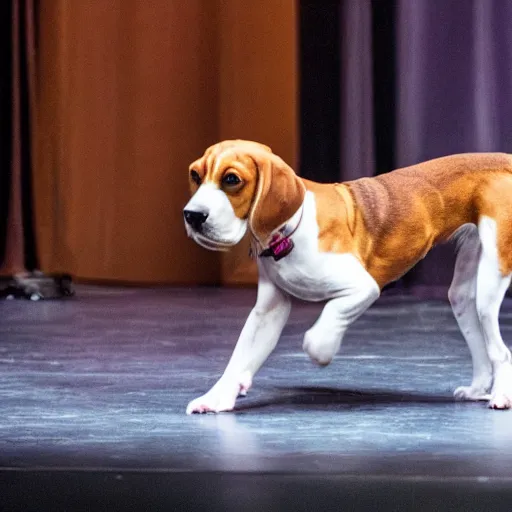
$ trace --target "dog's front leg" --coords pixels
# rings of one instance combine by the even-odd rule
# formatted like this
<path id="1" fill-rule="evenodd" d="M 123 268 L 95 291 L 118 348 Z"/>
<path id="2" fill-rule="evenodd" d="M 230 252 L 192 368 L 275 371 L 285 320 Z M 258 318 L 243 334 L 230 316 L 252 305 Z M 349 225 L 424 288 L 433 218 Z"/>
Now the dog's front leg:
<path id="1" fill-rule="evenodd" d="M 229 411 L 233 409 L 238 395 L 246 392 L 252 384 L 253 377 L 276 346 L 291 309 L 291 302 L 288 296 L 274 285 L 268 278 L 263 268 L 260 266 L 260 276 L 258 284 L 258 292 L 256 304 L 252 310 L 244 326 L 226 369 L 222 376 L 212 388 L 204 395 L 190 402 L 186 410 L 187 414 L 213 412 Z"/>
<path id="2" fill-rule="evenodd" d="M 303 349 L 310 356 L 313 361 L 322 366 L 328 365 L 336 354 L 341 344 L 344 335 L 347 329 L 380 295 L 380 289 L 372 278 L 368 278 L 360 281 L 342 291 L 339 296 L 328 301 L 316 323 L 306 333 L 304 337 Z"/>

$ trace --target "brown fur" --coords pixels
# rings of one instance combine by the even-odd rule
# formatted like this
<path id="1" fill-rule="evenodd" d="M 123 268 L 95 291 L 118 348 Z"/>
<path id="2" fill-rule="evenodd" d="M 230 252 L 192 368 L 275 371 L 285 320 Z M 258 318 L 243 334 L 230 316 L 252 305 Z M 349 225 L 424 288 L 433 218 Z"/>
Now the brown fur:
<path id="1" fill-rule="evenodd" d="M 203 156 L 191 164 L 189 170 L 194 169 L 199 173 L 204 183 L 211 182 L 222 188 L 222 178 L 227 171 L 236 173 L 242 180 L 242 186 L 232 189 L 224 189 L 238 218 L 248 218 L 253 233 L 264 246 L 270 235 L 275 229 L 286 222 L 300 207 L 303 201 L 305 192 L 304 186 L 293 170 L 267 146 L 251 141 L 234 140 L 221 142 L 208 148 Z M 198 187 L 191 181 L 192 194 Z"/>
<path id="2" fill-rule="evenodd" d="M 257 149 L 265 152 L 272 153 L 271 147 L 255 142 L 240 140 L 226 140 L 208 147 L 202 157 L 193 162 L 189 167 L 189 171 L 195 170 L 201 176 L 201 182 L 210 182 L 219 184 L 222 177 L 229 168 L 239 172 L 236 172 L 243 181 L 245 186 L 239 189 L 235 189 L 228 194 L 237 215 L 241 218 L 245 218 L 248 214 L 249 209 L 256 186 L 256 180 L 254 180 L 255 169 L 254 162 L 246 153 L 251 150 Z M 190 178 L 190 188 L 193 195 L 199 186 Z M 218 161 L 218 157 L 225 152 L 222 159 Z M 225 153 L 229 148 L 232 151 Z"/>
<path id="3" fill-rule="evenodd" d="M 304 200 L 305 192 L 304 185 L 291 168 L 279 157 L 255 150 L 251 155 L 255 162 L 258 170 L 258 187 L 249 221 L 253 233 L 261 243 L 265 244 L 273 231 L 292 217 L 300 208 Z"/>
<path id="4" fill-rule="evenodd" d="M 317 211 L 317 221 L 319 228 L 319 250 L 322 252 L 333 252 L 340 253 L 353 251 L 355 246 L 354 236 L 355 220 L 355 213 L 354 202 L 350 193 L 345 185 L 341 184 L 322 184 L 303 179 L 306 189 L 314 194 Z"/>
<path id="5" fill-rule="evenodd" d="M 354 237 L 357 242 L 357 252 L 364 265 L 380 286 L 397 279 L 408 270 L 436 244 L 446 241 L 464 223 L 477 223 L 481 215 L 487 215 L 497 220 L 499 254 L 503 272 L 508 272 L 512 269 L 507 251 L 502 240 L 510 237 L 510 223 L 501 220 L 501 216 L 510 217 L 512 210 L 512 204 L 508 201 L 497 208 L 493 206 L 501 195 L 498 190 L 506 184 L 512 186 L 512 157 L 502 154 L 482 154 L 456 155 L 440 158 L 372 178 L 364 178 L 346 183 L 353 195 L 357 206 L 356 225 Z"/>
<path id="6" fill-rule="evenodd" d="M 249 219 L 251 229 L 260 242 L 265 242 L 273 231 L 288 220 L 301 207 L 306 189 L 315 195 L 319 231 L 319 250 L 323 252 L 351 252 L 357 257 L 381 287 L 403 275 L 436 244 L 448 240 L 459 227 L 466 223 L 477 223 L 482 214 L 491 217 L 497 222 L 498 248 L 501 270 L 505 275 L 512 271 L 512 157 L 506 154 L 484 153 L 454 155 L 433 160 L 372 178 L 364 178 L 340 184 L 321 184 L 298 178 L 290 167 L 272 152 L 267 146 L 247 141 L 225 141 L 207 149 L 204 156 L 191 165 L 201 176 L 203 180 L 219 184 L 227 168 L 237 173 L 245 183 L 241 188 L 227 193 L 237 216 Z"/>
<path id="7" fill-rule="evenodd" d="M 512 206 L 511 202 L 512 198 L 512 175 L 500 175 L 488 182 L 476 199 L 478 209 L 481 214 L 492 218 L 497 222 L 498 237 L 497 246 L 500 265 L 500 269 L 503 275 L 509 275 L 512 271 Z"/>

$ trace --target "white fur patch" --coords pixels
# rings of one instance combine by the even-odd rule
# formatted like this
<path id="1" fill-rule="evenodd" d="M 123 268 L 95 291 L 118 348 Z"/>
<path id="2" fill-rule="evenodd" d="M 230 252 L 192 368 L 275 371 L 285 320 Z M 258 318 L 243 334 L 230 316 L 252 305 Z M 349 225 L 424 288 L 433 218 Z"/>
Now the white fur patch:
<path id="1" fill-rule="evenodd" d="M 501 409 L 512 408 L 512 357 L 510 351 L 502 339 L 499 327 L 499 312 L 502 301 L 511 279 L 511 275 L 503 276 L 500 271 L 499 258 L 497 246 L 497 225 L 495 219 L 482 215 L 478 227 L 482 248 L 478 269 L 477 281 L 476 308 L 491 363 L 493 368 L 494 380 L 489 405 L 493 408 Z"/>
<path id="2" fill-rule="evenodd" d="M 206 222 L 201 227 L 201 232 L 197 232 L 189 225 L 185 223 L 187 233 L 195 242 L 204 247 L 211 250 L 226 250 L 240 242 L 247 230 L 247 220 L 238 218 L 235 213 L 229 200 L 225 193 L 212 183 L 206 183 L 201 185 L 184 208 L 184 210 L 198 211 L 208 215 Z"/>
<path id="3" fill-rule="evenodd" d="M 336 353 L 350 324 L 360 316 L 381 293 L 378 285 L 357 259 L 351 254 L 320 253 L 318 247 L 318 226 L 316 220 L 316 208 L 314 196 L 309 191 L 305 196 L 303 218 L 292 236 L 295 246 L 289 254 L 279 261 L 262 257 L 258 258 L 259 276 L 257 301 L 246 322 L 225 372 L 209 392 L 189 403 L 187 413 L 219 412 L 233 409 L 237 395 L 250 387 L 254 375 L 275 347 L 290 312 L 290 301 L 288 294 L 310 301 L 329 300 L 317 322 L 305 335 L 303 347 L 313 360 L 320 364 L 328 364 Z M 289 221 L 292 226 L 298 224 L 301 209 Z"/>
<path id="4" fill-rule="evenodd" d="M 316 219 L 316 207 L 314 195 L 308 191 L 305 196 L 301 223 L 293 236 L 295 247 L 291 253 L 281 260 L 276 262 L 271 258 L 262 258 L 261 261 L 272 281 L 278 286 L 292 295 L 303 300 L 312 301 L 322 301 L 350 294 L 353 290 L 368 289 L 377 297 L 380 292 L 378 285 L 355 256 L 349 253 L 340 254 L 334 253 L 320 252 L 318 245 L 319 228 Z M 290 221 L 290 225 L 295 225 L 301 213 L 300 209 Z"/>

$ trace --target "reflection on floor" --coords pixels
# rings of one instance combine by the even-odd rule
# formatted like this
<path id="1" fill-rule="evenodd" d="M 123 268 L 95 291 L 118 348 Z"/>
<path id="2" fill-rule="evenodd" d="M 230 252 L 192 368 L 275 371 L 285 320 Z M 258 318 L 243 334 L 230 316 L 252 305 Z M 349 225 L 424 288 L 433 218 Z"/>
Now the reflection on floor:
<path id="1" fill-rule="evenodd" d="M 247 397 L 239 400 L 235 414 L 185 416 L 186 403 L 208 389 L 221 374 L 256 295 L 254 290 L 198 289 L 126 289 L 81 286 L 75 299 L 64 301 L 5 301 L 0 303 L 0 487 L 2 510 L 30 510 L 34 504 L 78 510 L 77 499 L 86 510 L 100 506 L 139 510 L 138 499 L 149 505 L 145 510 L 290 510 L 312 510 L 322 497 L 322 509 L 360 506 L 379 511 L 398 503 L 405 510 L 509 510 L 512 493 L 512 412 L 489 411 L 482 403 L 456 403 L 451 397 L 454 388 L 471 380 L 470 356 L 446 301 L 423 301 L 409 297 L 383 296 L 350 330 L 338 356 L 328 368 L 315 367 L 301 349 L 303 334 L 318 316 L 322 305 L 297 302 L 278 346 L 258 375 Z M 504 339 L 512 339 L 512 300 L 506 299 L 500 316 Z"/>

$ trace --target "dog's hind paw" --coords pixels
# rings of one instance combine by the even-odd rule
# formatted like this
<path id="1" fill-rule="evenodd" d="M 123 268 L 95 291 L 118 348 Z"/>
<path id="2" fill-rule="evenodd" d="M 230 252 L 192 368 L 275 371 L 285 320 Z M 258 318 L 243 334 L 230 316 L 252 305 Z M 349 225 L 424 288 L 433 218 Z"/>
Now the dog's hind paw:
<path id="1" fill-rule="evenodd" d="M 490 400 L 491 396 L 486 390 L 480 387 L 470 386 L 461 386 L 455 389 L 454 394 L 455 399 L 462 401 L 486 401 Z"/>
<path id="2" fill-rule="evenodd" d="M 512 408 L 512 396 L 502 393 L 493 394 L 488 404 L 490 408 L 498 410 L 504 410 Z"/>
<path id="3" fill-rule="evenodd" d="M 512 364 L 508 362 L 503 364 L 496 370 L 492 394 L 489 403 L 489 407 L 493 409 L 503 410 L 512 408 Z"/>

